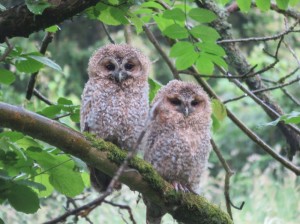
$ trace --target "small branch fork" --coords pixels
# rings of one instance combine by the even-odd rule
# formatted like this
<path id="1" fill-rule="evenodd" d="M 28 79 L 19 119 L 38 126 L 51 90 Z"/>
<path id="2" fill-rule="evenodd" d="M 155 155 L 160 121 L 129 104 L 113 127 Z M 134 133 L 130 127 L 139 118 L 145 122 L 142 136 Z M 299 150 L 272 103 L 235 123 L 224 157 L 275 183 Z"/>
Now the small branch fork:
<path id="1" fill-rule="evenodd" d="M 1 57 L 0 55 L 0 62 L 5 60 L 6 58 L 10 53 L 13 49 L 14 48 L 13 45 L 11 45 L 8 38 L 6 36 L 5 40 L 5 44 L 6 42 L 7 47 L 5 51 Z"/>

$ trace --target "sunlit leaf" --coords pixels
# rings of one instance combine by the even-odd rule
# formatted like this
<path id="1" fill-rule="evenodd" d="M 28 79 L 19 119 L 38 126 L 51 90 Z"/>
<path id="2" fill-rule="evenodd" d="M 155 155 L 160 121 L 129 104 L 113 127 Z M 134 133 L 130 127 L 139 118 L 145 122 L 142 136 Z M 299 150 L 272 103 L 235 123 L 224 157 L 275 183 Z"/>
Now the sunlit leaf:
<path id="1" fill-rule="evenodd" d="M 182 10 L 178 8 L 173 8 L 175 9 L 167 10 L 163 13 L 163 17 L 165 18 L 174 20 L 179 21 L 185 21 L 185 14 Z"/>
<path id="2" fill-rule="evenodd" d="M 60 66 L 48 58 L 43 56 L 32 55 L 28 55 L 28 57 L 33 59 L 49 67 L 61 72 L 62 70 Z"/>
<path id="3" fill-rule="evenodd" d="M 237 0 L 237 3 L 241 11 L 246 12 L 248 12 L 251 7 L 251 0 Z"/>
<path id="4" fill-rule="evenodd" d="M 225 56 L 226 53 L 224 49 L 220 46 L 213 42 L 201 42 L 203 43 L 198 43 L 195 45 L 199 47 L 201 51 L 220 56 Z"/>
<path id="5" fill-rule="evenodd" d="M 146 2 L 143 2 L 140 6 L 140 7 L 145 8 L 150 8 L 164 10 L 164 9 L 162 5 L 154 1 L 150 1 Z"/>
<path id="6" fill-rule="evenodd" d="M 41 63 L 31 58 L 26 57 L 21 57 L 19 58 L 18 58 L 15 64 L 18 71 L 28 73 L 33 73 L 38 71 L 45 66 Z"/>
<path id="7" fill-rule="evenodd" d="M 193 44 L 189 42 L 181 41 L 182 42 L 178 42 L 173 45 L 170 50 L 170 57 L 177 57 L 181 56 L 185 54 L 189 54 L 193 52 L 194 52 L 194 48 Z"/>
<path id="8" fill-rule="evenodd" d="M 149 94 L 149 101 L 152 102 L 152 100 L 153 100 L 155 96 L 158 91 L 162 86 L 161 84 L 149 77 L 148 80 L 149 85 L 150 89 Z"/>
<path id="9" fill-rule="evenodd" d="M 165 35 L 173 39 L 181 39 L 186 38 L 188 37 L 188 33 L 186 29 L 177 24 L 173 24 L 173 25 L 167 27 L 163 32 Z"/>
<path id="10" fill-rule="evenodd" d="M 34 14 L 39 15 L 41 15 L 45 9 L 50 7 L 52 5 L 50 4 L 46 1 L 41 1 L 43 0 L 38 1 L 34 0 L 25 0 L 26 5 L 29 11 L 30 11 Z"/>
<path id="11" fill-rule="evenodd" d="M 196 60 L 199 55 L 199 54 L 194 51 L 187 54 L 186 54 L 182 56 L 176 58 L 176 60 L 175 65 L 178 70 L 183 70 L 188 68 L 194 64 Z"/>
<path id="12" fill-rule="evenodd" d="M 268 11 L 266 10 L 270 9 L 271 0 L 256 0 L 256 4 L 259 9 L 263 11 Z"/>
<path id="13" fill-rule="evenodd" d="M 10 70 L 2 69 L 0 67 L 0 83 L 8 85 L 12 84 L 15 80 L 15 76 L 13 72 L 9 71 Z"/>
<path id="14" fill-rule="evenodd" d="M 214 64 L 210 59 L 206 57 L 201 57 L 201 56 L 197 58 L 196 63 L 196 67 L 199 73 L 203 74 L 210 75 L 213 73 L 214 69 Z"/>
<path id="15" fill-rule="evenodd" d="M 54 25 L 52 26 L 51 26 L 45 29 L 46 31 L 51 33 L 55 33 L 60 30 L 60 27 L 58 25 Z"/>
<path id="16" fill-rule="evenodd" d="M 128 21 L 125 16 L 126 16 L 126 13 L 122 10 L 116 7 L 111 6 L 100 3 L 98 5 L 97 3 L 97 8 L 100 12 L 99 16 L 98 17 L 99 20 L 108 25 L 113 25 L 128 24 Z"/>
<path id="17" fill-rule="evenodd" d="M 203 25 L 199 25 L 197 26 L 192 28 L 190 31 L 195 38 L 199 38 L 203 41 L 208 41 L 213 42 L 219 38 L 220 38 L 220 36 L 218 32 L 214 29 L 210 27 Z"/>
<path id="18" fill-rule="evenodd" d="M 287 9 L 289 2 L 289 0 L 276 0 L 276 1 L 278 8 L 283 10 Z"/>
<path id="19" fill-rule="evenodd" d="M 226 108 L 223 103 L 219 100 L 217 99 L 213 99 L 211 102 L 213 113 L 216 118 L 220 121 L 224 120 L 224 119 L 227 115 Z"/>
<path id="20" fill-rule="evenodd" d="M 193 19 L 199 22 L 204 23 L 209 23 L 215 20 L 217 17 L 215 13 L 209 10 L 200 8 L 195 8 L 191 9 L 188 15 Z"/>

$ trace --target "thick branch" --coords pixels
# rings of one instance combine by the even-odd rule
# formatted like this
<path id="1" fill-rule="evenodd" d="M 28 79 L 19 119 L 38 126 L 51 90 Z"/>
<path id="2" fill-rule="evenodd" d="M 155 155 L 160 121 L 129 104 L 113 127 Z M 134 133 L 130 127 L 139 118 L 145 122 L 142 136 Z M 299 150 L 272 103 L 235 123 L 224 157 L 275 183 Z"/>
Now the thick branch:
<path id="1" fill-rule="evenodd" d="M 0 102 L 0 126 L 10 128 L 41 140 L 59 148 L 65 152 L 73 155 L 81 159 L 90 165 L 102 171 L 111 176 L 117 171 L 118 165 L 122 164 L 126 156 L 126 152 L 119 149 L 112 144 L 104 141 L 100 139 L 96 141 L 89 141 L 80 133 L 65 126 L 57 122 L 21 108 Z M 129 162 L 129 166 L 137 171 L 127 172 L 123 173 L 119 179 L 133 190 L 141 193 L 154 203 L 165 209 L 176 219 L 181 222 L 188 223 L 197 223 L 200 219 L 202 223 L 232 223 L 230 217 L 216 206 L 209 203 L 202 197 L 190 193 L 183 194 L 175 192 L 172 187 L 159 176 L 150 165 L 141 159 L 135 157 Z"/>
<path id="2" fill-rule="evenodd" d="M 28 37 L 32 33 L 46 28 L 53 25 L 58 24 L 69 18 L 70 18 L 81 12 L 87 8 L 92 6 L 96 4 L 100 0 L 62 0 L 59 5 L 48 8 L 40 15 L 35 15 L 30 12 L 25 4 L 18 5 L 5 11 L 0 13 L 0 43 L 4 42 L 6 37 L 10 38 L 19 36 L 22 37 Z"/>

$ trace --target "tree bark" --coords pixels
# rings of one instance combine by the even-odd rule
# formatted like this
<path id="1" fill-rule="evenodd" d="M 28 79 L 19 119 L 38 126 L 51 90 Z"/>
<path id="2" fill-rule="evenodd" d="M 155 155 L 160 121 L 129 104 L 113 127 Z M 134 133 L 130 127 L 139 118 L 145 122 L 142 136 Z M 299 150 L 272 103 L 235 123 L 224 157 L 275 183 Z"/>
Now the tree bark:
<path id="1" fill-rule="evenodd" d="M 117 171 L 118 167 L 126 157 L 126 152 L 117 148 L 116 146 L 100 139 L 96 140 L 89 140 L 82 134 L 59 123 L 32 112 L 25 110 L 25 109 L 0 102 L 0 127 L 6 127 L 23 133 L 59 148 L 65 152 L 81 159 L 88 164 L 102 171 L 111 176 Z M 179 193 L 175 192 L 171 185 L 162 179 L 154 170 L 151 165 L 136 157 L 130 161 L 130 167 L 137 171 L 123 173 L 120 179 L 121 182 L 129 186 L 131 190 L 137 191 L 153 203 L 170 213 L 177 221 L 187 223 L 199 223 L 222 224 L 233 223 L 228 214 L 222 211 L 218 206 L 211 204 L 203 197 L 188 193 Z"/>
<path id="2" fill-rule="evenodd" d="M 7 38 L 16 37 L 28 37 L 32 33 L 62 22 L 67 19 L 72 17 L 86 9 L 94 5 L 100 1 L 98 0 L 61 0 L 59 4 L 46 9 L 44 11 L 41 15 L 35 15 L 30 12 L 25 4 L 18 5 L 0 13 L 0 43 L 4 43 L 6 36 Z"/>
<path id="3" fill-rule="evenodd" d="M 234 39 L 232 34 L 230 30 L 231 26 L 227 21 L 228 16 L 226 10 L 222 9 L 213 1 L 209 0 L 206 0 L 201 2 L 197 1 L 198 6 L 206 8 L 214 12 L 218 15 L 218 18 L 212 25 L 219 33 L 221 35 L 221 39 Z M 228 57 L 227 61 L 229 65 L 233 66 L 239 75 L 243 75 L 248 73 L 251 68 L 243 54 L 236 43 L 224 43 L 223 46 L 225 50 Z M 289 146 L 287 153 L 289 159 L 292 160 L 292 159 L 296 152 L 300 150 L 300 136 L 294 131 L 283 123 L 279 122 L 277 126 L 284 136 Z M 271 99 L 267 92 L 255 93 L 264 103 L 281 115 L 283 114 L 283 112 L 279 105 Z M 256 77 L 246 78 L 245 82 L 251 91 L 265 88 L 265 86 L 261 79 L 259 75 L 254 76 Z M 278 119 L 269 109 L 263 108 L 268 116 L 273 120 Z"/>

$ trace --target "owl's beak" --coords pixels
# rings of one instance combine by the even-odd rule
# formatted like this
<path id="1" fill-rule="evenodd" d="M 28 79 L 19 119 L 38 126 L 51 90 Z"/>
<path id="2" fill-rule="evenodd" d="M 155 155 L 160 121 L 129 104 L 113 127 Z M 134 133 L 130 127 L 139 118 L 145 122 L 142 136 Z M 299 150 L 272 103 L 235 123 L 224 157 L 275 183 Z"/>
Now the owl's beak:
<path id="1" fill-rule="evenodd" d="M 181 109 L 181 111 L 185 117 L 189 116 L 189 115 L 191 112 L 190 108 L 187 106 L 183 106 Z"/>
<path id="2" fill-rule="evenodd" d="M 119 71 L 117 71 L 113 73 L 113 75 L 114 79 L 118 82 L 122 82 L 124 80 L 128 78 L 128 74 L 125 72 Z"/>

